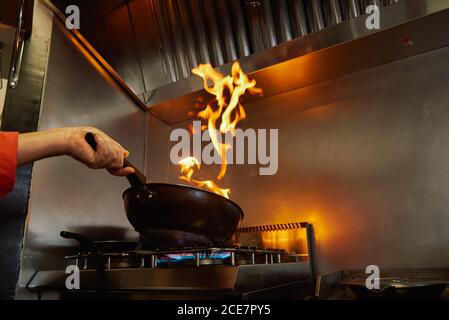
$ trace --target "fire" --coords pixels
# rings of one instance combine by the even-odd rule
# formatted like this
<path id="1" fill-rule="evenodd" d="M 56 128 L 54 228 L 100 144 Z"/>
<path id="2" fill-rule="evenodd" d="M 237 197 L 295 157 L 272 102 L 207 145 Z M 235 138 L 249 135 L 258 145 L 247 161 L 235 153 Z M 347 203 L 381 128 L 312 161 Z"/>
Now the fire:
<path id="1" fill-rule="evenodd" d="M 218 187 L 213 181 L 210 180 L 202 181 L 191 178 L 194 172 L 194 168 L 201 169 L 201 164 L 197 159 L 193 157 L 189 157 L 180 161 L 179 165 L 181 166 L 181 174 L 182 174 L 179 178 L 188 182 L 196 185 L 197 187 L 204 188 L 210 191 L 218 194 L 224 197 L 229 199 L 230 189 L 223 189 Z"/>
<path id="2" fill-rule="evenodd" d="M 201 127 L 203 131 L 208 129 L 212 143 L 216 151 L 221 156 L 221 167 L 216 179 L 221 180 L 225 177 L 227 170 L 226 154 L 230 150 L 231 146 L 219 142 L 218 135 L 230 133 L 234 136 L 238 123 L 242 120 L 246 118 L 246 113 L 239 99 L 247 92 L 254 94 L 262 94 L 262 89 L 256 87 L 256 80 L 250 80 L 241 68 L 239 63 L 235 62 L 232 67 L 231 75 L 225 76 L 217 71 L 209 64 L 202 64 L 192 70 L 192 73 L 202 78 L 205 90 L 216 98 L 207 105 L 205 109 L 198 113 L 198 117 L 208 122 L 206 126 Z M 200 181 L 192 178 L 195 169 L 200 169 L 201 165 L 197 158 L 189 157 L 180 161 L 181 171 L 181 179 L 223 196 L 229 198 L 230 189 L 223 189 L 218 187 L 216 183 L 210 180 L 204 181 Z M 216 124 L 221 119 L 218 130 Z"/>

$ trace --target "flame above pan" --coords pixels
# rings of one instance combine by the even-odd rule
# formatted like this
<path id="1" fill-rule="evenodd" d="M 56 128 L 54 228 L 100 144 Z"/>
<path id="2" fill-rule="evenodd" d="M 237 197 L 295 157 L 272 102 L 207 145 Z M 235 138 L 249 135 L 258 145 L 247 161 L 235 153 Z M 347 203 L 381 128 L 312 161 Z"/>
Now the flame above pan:
<path id="1" fill-rule="evenodd" d="M 230 133 L 234 136 L 238 123 L 247 117 L 244 107 L 241 103 L 241 97 L 248 92 L 251 94 L 262 94 L 262 89 L 256 87 L 256 80 L 249 80 L 238 62 L 234 62 L 230 75 L 226 76 L 217 71 L 209 64 L 202 64 L 192 70 L 193 74 L 197 75 L 203 79 L 205 90 L 215 97 L 197 116 L 208 124 L 202 127 L 202 130 L 208 130 L 212 144 L 221 159 L 220 171 L 216 177 L 217 180 L 221 180 L 225 177 L 227 170 L 226 154 L 232 148 L 230 145 L 220 142 L 219 135 L 224 135 Z M 198 180 L 193 178 L 194 172 L 201 168 L 201 162 L 197 159 L 193 157 L 187 157 L 179 162 L 181 169 L 181 174 L 180 179 L 188 182 L 196 186 L 229 198 L 230 189 L 220 188 L 213 180 Z"/>

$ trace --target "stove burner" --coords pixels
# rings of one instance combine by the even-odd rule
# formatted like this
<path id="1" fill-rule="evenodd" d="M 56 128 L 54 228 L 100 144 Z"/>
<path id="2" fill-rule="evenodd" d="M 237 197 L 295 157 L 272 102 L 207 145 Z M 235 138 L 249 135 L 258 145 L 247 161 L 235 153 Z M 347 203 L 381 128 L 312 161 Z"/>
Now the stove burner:
<path id="1" fill-rule="evenodd" d="M 198 267 L 212 265 L 226 265 L 231 266 L 251 264 L 270 264 L 290 262 L 299 262 L 300 256 L 287 254 L 284 250 L 262 249 L 237 246 L 236 247 L 214 248 L 192 248 L 165 250 L 145 251 L 115 252 L 96 252 L 80 253 L 76 255 L 64 257 L 66 260 L 75 261 L 76 265 L 83 269 L 112 269 L 135 268 L 157 268 L 185 267 L 189 266 Z"/>
<path id="2" fill-rule="evenodd" d="M 185 266 L 192 265 L 192 266 L 197 264 L 197 258 L 199 261 L 200 265 L 222 265 L 231 259 L 231 252 L 227 251 L 217 251 L 208 253 L 202 252 L 197 255 L 193 253 L 167 254 L 159 258 L 158 259 L 158 266 Z"/>
<path id="3" fill-rule="evenodd" d="M 121 245 L 114 248 L 113 243 L 121 244 L 120 241 L 107 242 L 108 246 L 104 246 L 103 242 L 93 241 L 84 236 L 69 233 L 69 238 L 78 240 L 81 245 L 76 255 L 67 256 L 66 260 L 74 261 L 82 270 L 103 269 L 160 268 L 196 267 L 215 265 L 234 266 L 252 264 L 274 264 L 288 262 L 308 261 L 308 254 L 290 254 L 282 249 L 268 249 L 236 245 L 233 240 L 214 242 L 204 236 L 176 230 L 158 229 L 149 229 L 141 233 L 139 244 L 133 249 L 124 249 Z M 96 244 L 89 248 L 91 243 Z"/>
<path id="4" fill-rule="evenodd" d="M 78 265 L 82 277 L 82 289 L 70 291 L 66 288 L 67 275 L 63 266 L 56 270 L 38 270 L 27 285 L 28 290 L 39 293 L 51 293 L 51 298 L 58 294 L 61 299 L 85 299 L 91 297 L 98 299 L 181 299 L 266 299 L 301 299 L 313 293 L 313 255 L 303 251 L 274 249 L 263 248 L 262 234 L 257 230 L 285 230 L 280 225 L 256 227 L 237 231 L 236 238 L 241 245 L 236 245 L 231 242 L 201 245 L 193 240 L 188 247 L 179 247 L 180 242 L 171 243 L 164 248 L 157 246 L 152 249 L 136 243 L 136 248 L 116 246 L 121 241 L 104 242 L 71 235 L 68 239 L 76 239 L 81 244 L 72 256 L 66 256 L 64 261 L 66 265 Z M 307 249 L 312 248 L 308 245 L 311 238 L 311 225 L 301 223 L 300 227 L 306 230 Z M 179 239 L 187 239 L 189 235 L 177 233 Z M 289 224 L 288 228 L 294 228 L 298 224 Z M 148 232 L 145 236 L 158 234 Z"/>
<path id="5" fill-rule="evenodd" d="M 204 236 L 183 231 L 163 229 L 149 229 L 142 232 L 140 238 L 141 248 L 145 250 L 160 249 L 171 249 L 175 248 L 196 247 L 210 247 L 214 245 L 211 240 Z"/>

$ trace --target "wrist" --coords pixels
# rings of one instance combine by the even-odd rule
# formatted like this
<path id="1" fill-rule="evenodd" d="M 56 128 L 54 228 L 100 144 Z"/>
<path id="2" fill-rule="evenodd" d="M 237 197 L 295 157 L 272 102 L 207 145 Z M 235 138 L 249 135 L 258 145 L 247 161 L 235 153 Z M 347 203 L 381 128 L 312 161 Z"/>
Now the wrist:
<path id="1" fill-rule="evenodd" d="M 62 128 L 61 137 L 61 141 L 63 149 L 63 154 L 71 156 L 76 158 L 79 151 L 83 148 L 83 144 L 85 144 L 85 135 L 89 132 L 95 133 L 97 129 L 90 127 L 74 127 L 72 128 Z"/>
<path id="2" fill-rule="evenodd" d="M 51 129 L 46 132 L 49 136 L 50 143 L 52 156 L 70 155 L 71 145 L 71 138 L 74 130 L 71 128 L 61 128 L 59 129 Z"/>

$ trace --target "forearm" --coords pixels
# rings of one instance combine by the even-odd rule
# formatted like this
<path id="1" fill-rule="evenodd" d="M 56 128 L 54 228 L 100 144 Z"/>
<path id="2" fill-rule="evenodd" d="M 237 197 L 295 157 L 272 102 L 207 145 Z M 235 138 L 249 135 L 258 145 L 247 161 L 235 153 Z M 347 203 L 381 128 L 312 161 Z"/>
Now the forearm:
<path id="1" fill-rule="evenodd" d="M 54 129 L 52 130 L 22 134 L 19 135 L 17 158 L 17 163 L 19 166 L 49 157 L 59 156 L 65 154 L 67 146 L 66 147 L 67 134 L 65 129 Z"/>
<path id="2" fill-rule="evenodd" d="M 39 132 L 23 134 L 19 135 L 17 155 L 17 166 L 22 165 L 46 158 L 64 155 L 68 155 L 81 162 L 93 169 L 107 169 L 111 174 L 119 176 L 125 176 L 134 173 L 134 168 L 123 168 L 124 159 L 129 153 L 115 141 L 103 132 L 93 127 L 75 127 L 73 128 L 65 128 L 55 129 Z M 98 147 L 95 150 L 86 142 L 85 137 L 87 133 L 93 133 Z"/>

